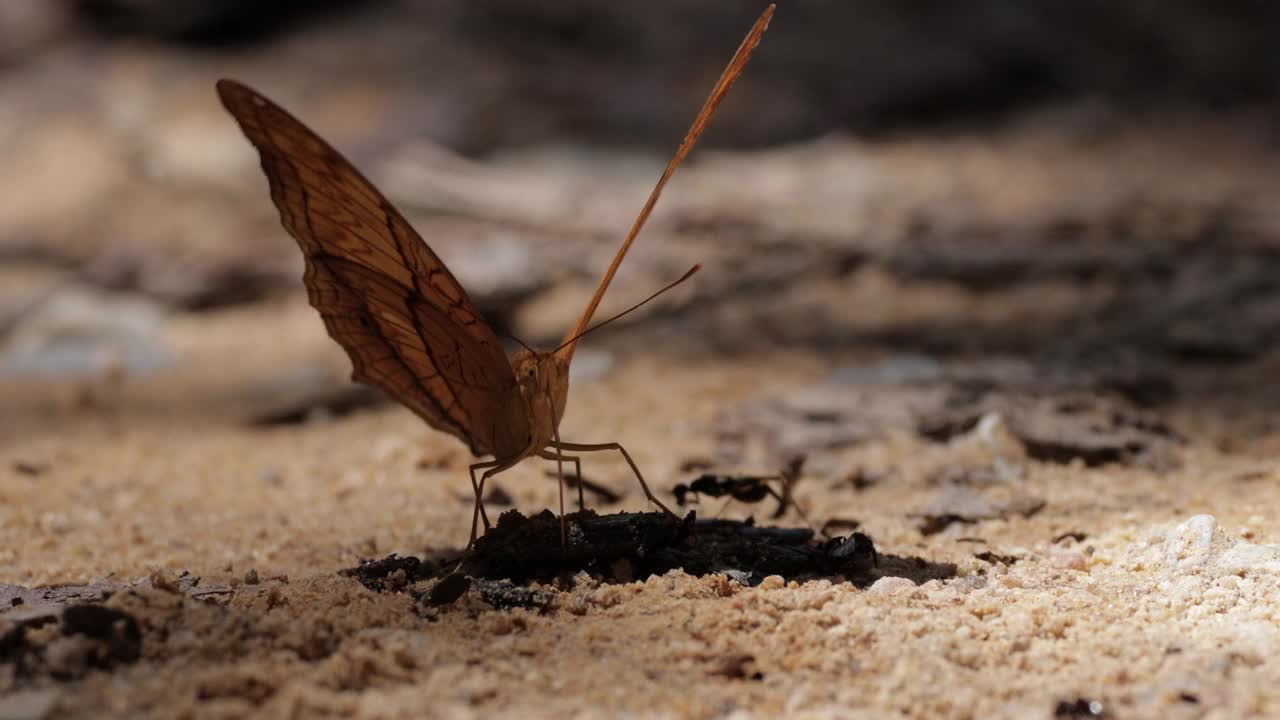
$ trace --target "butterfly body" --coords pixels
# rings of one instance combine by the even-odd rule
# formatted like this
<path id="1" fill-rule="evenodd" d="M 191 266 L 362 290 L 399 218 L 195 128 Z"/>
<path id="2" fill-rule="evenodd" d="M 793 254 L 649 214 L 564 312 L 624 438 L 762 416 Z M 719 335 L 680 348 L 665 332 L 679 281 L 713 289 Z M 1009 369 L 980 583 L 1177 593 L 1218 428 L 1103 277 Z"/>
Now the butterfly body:
<path id="1" fill-rule="evenodd" d="M 512 364 L 526 412 L 530 434 L 530 441 L 518 457 L 522 459 L 535 454 L 558 440 L 558 427 L 566 406 L 568 389 L 568 362 L 555 352 L 542 352 L 520 349 L 512 357 Z M 507 459 L 500 457 L 495 453 L 495 459 Z"/>

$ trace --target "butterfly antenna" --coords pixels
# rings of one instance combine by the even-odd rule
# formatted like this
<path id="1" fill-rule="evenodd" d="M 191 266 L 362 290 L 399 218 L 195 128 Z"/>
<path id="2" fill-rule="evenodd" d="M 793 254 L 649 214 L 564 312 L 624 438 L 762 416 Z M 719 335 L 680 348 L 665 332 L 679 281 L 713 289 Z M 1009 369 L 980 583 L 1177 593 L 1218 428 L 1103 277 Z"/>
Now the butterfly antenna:
<path id="1" fill-rule="evenodd" d="M 499 333 L 503 336 L 513 341 L 532 354 L 536 354 L 536 351 L 517 337 L 510 333 L 504 331 Z"/>
<path id="2" fill-rule="evenodd" d="M 573 343 L 577 342 L 580 338 L 613 322 L 638 309 L 659 296 L 686 281 L 701 269 L 701 264 L 696 264 L 678 279 L 670 283 L 629 308 L 595 325 L 568 339 L 553 352 L 557 352 Z"/>
<path id="3" fill-rule="evenodd" d="M 570 360 L 576 347 L 577 339 L 586 334 L 586 330 L 611 281 L 634 240 L 651 214 L 665 186 L 677 168 L 689 153 L 706 127 L 725 95 L 741 72 L 768 26 L 776 5 L 770 4 L 759 17 L 736 51 L 706 100 L 626 236 L 619 250 L 608 268 L 588 306 L 574 328 L 567 334 L 565 342 L 561 347 L 566 361 Z"/>

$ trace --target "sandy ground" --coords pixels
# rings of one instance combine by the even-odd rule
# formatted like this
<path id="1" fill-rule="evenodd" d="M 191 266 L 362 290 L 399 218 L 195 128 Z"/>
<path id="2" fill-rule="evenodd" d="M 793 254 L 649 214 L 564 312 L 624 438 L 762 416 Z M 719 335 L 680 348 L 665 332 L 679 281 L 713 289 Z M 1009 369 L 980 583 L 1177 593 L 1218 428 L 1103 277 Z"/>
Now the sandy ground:
<path id="1" fill-rule="evenodd" d="M 392 575 L 374 589 L 342 571 L 393 553 L 430 563 L 464 547 L 472 515 L 467 453 L 458 442 L 347 382 L 350 365 L 301 296 L 298 248 L 282 232 L 252 151 L 213 97 L 213 80 L 231 74 L 259 85 L 339 145 L 406 212 L 494 324 L 536 344 L 557 339 L 576 316 L 666 158 L 610 135 L 611 147 L 569 137 L 554 113 L 591 106 L 626 115 L 626 128 L 697 105 L 706 84 L 678 52 L 634 84 L 603 72 L 589 104 L 519 90 L 546 66 L 468 46 L 466 37 L 389 15 L 371 26 L 341 21 L 228 54 L 81 37 L 38 57 L 0 91 L 0 407 L 0 719 L 71 717 L 632 717 L 1191 718 L 1280 717 L 1280 519 L 1276 514 L 1280 235 L 1274 123 L 1269 112 L 1120 112 L 1095 102 L 1046 107 L 983 126 L 866 138 L 796 120 L 846 111 L 788 100 L 811 69 L 751 73 L 718 119 L 725 143 L 798 122 L 787 145 L 741 150 L 703 148 L 682 168 L 606 299 L 606 315 L 704 261 L 696 280 L 583 344 L 561 433 L 569 441 L 625 443 L 662 499 L 703 472 L 772 474 L 797 455 L 806 458 L 790 510 L 702 497 L 697 514 L 813 532 L 812 545 L 861 531 L 884 561 L 868 575 L 751 576 L 740 569 L 620 580 L 611 567 L 497 594 L 479 580 L 452 605 L 429 604 L 437 580 Z M 530 460 L 493 481 L 490 513 L 559 507 L 551 464 Z M 621 495 L 616 503 L 587 497 L 601 514 L 649 509 L 624 463 L 611 456 L 586 458 L 585 476 Z M 597 64 L 566 56 L 564 83 Z"/>
<path id="2" fill-rule="evenodd" d="M 1171 458 L 1090 465 L 1031 459 L 999 412 L 941 442 L 895 428 L 814 452 L 795 493 L 812 526 L 854 518 L 882 552 L 949 569 L 942 581 L 887 576 L 862 589 L 834 577 L 798 583 L 774 576 L 751 588 L 720 574 L 694 578 L 679 572 L 622 584 L 581 573 L 548 587 L 548 607 L 495 609 L 474 590 L 451 606 L 427 607 L 410 590 L 375 592 L 337 571 L 392 552 L 423 557 L 464 544 L 470 518 L 465 451 L 393 406 L 269 429 L 232 422 L 235 392 L 268 367 L 306 362 L 341 374 L 342 360 L 298 299 L 169 324 L 167 334 L 189 361 L 142 381 L 114 376 L 77 387 L 29 382 L 4 388 L 26 422 L 7 418 L 0 514 L 0 592 L 24 599 L 0 616 L 8 662 L 0 666 L 0 716 L 307 717 L 500 716 L 793 717 L 1266 717 L 1280 713 L 1280 675 L 1272 650 L 1280 639 L 1280 532 L 1271 504 L 1280 480 L 1265 452 L 1275 437 L 1255 430 L 1232 446 L 1241 419 L 1200 420 L 1182 404 L 1167 411 L 1187 439 L 1172 444 Z M 726 411 L 822 386 L 834 365 L 795 353 L 712 362 L 598 351 L 611 368 L 575 383 L 563 433 L 581 440 L 623 439 L 661 494 L 695 473 L 679 469 L 685 460 L 738 458 L 738 469 L 772 470 L 725 438 Z M 64 595 L 114 589 L 105 604 L 137 622 L 136 653 L 52 622 L 12 634 L 25 619 L 45 613 L 60 584 Z M 991 500 L 992 516 L 923 534 L 919 528 L 943 487 Z M 556 506 L 556 486 L 530 461 L 497 481 L 523 512 Z M 620 461 L 592 458 L 584 472 L 625 496 L 600 512 L 646 507 Z M 703 499 L 699 514 L 765 518 L 770 508 Z M 1043 501 L 1038 512 L 1001 502 L 1012 494 Z M 846 359 L 841 367 L 876 367 L 871 360 Z M 793 510 L 780 524 L 805 526 Z"/>

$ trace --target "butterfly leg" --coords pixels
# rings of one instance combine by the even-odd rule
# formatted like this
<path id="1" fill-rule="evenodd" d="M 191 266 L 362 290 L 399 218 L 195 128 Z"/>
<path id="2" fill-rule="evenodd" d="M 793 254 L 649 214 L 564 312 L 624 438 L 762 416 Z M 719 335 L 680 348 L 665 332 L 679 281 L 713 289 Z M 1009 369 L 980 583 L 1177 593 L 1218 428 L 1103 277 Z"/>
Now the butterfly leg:
<path id="1" fill-rule="evenodd" d="M 475 500 L 473 512 L 473 519 L 468 547 L 473 544 L 477 536 L 477 527 L 479 519 L 483 517 L 486 530 L 491 526 L 484 511 L 482 499 L 483 480 L 477 481 L 476 471 L 489 468 L 494 468 L 500 465 L 498 460 L 473 464 L 468 468 L 475 495 Z M 486 472 L 484 476 L 486 480 L 490 473 Z"/>
<path id="2" fill-rule="evenodd" d="M 578 479 L 579 501 L 579 512 L 585 509 L 584 488 L 584 484 L 582 481 L 581 462 L 580 458 L 575 456 L 563 455 L 544 449 L 537 453 L 538 457 L 549 460 L 559 461 L 572 462 L 574 466 L 574 477 Z"/>
<path id="3" fill-rule="evenodd" d="M 636 464 L 627 451 L 619 443 L 586 444 L 554 441 L 550 443 L 550 447 L 559 451 L 588 452 L 614 450 L 619 451 L 634 473 L 648 499 L 666 513 L 674 518 L 680 517 L 673 512 L 654 495 L 645 481 Z"/>
<path id="4" fill-rule="evenodd" d="M 564 471 L 563 464 L 566 456 L 556 452 L 554 456 L 557 464 L 557 474 L 559 495 L 560 513 L 561 547 L 563 552 L 567 545 L 567 521 L 564 506 Z M 553 394 L 548 390 L 546 398 L 553 420 L 551 424 L 552 434 L 555 442 L 559 442 L 558 422 L 554 419 L 558 417 Z M 581 477 L 579 472 L 579 482 Z"/>

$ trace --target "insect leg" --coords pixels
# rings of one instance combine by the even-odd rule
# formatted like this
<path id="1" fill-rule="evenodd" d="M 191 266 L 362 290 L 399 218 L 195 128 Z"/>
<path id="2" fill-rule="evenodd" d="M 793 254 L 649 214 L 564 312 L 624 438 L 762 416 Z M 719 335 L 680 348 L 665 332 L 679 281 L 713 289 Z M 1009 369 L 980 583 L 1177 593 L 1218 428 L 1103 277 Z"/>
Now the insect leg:
<path id="1" fill-rule="evenodd" d="M 788 507 L 794 509 L 804 522 L 812 528 L 813 524 L 799 504 L 790 495 L 789 488 L 780 493 L 770 487 L 768 490 L 768 494 L 778 501 L 778 508 L 773 517 L 777 518 L 782 516 Z"/>
<path id="2" fill-rule="evenodd" d="M 581 464 L 580 457 L 565 455 L 544 449 L 537 453 L 538 457 L 549 460 L 564 461 L 572 462 L 574 466 L 574 477 L 577 478 L 579 494 L 579 511 L 585 510 L 584 489 L 585 484 L 582 479 Z"/>
<path id="3" fill-rule="evenodd" d="M 486 531 L 489 527 L 489 523 L 483 507 L 482 498 L 483 481 L 478 481 L 476 477 L 476 471 L 481 469 L 492 468 L 500 465 L 499 461 L 495 460 L 473 464 L 468 468 L 475 496 L 473 519 L 468 548 L 473 544 L 477 536 L 477 528 L 478 520 L 483 517 Z M 490 473 L 486 473 L 484 477 L 488 477 Z"/>
<path id="4" fill-rule="evenodd" d="M 645 481 L 636 464 L 627 451 L 619 443 L 585 444 L 554 441 L 549 445 L 557 450 L 565 451 L 584 452 L 615 450 L 620 452 L 632 470 L 640 484 L 647 498 L 667 514 L 678 519 L 677 515 L 673 512 L 654 495 Z"/>
<path id="5" fill-rule="evenodd" d="M 564 475 L 563 468 L 564 456 L 557 453 L 555 457 L 557 464 L 557 474 L 559 486 L 560 512 L 561 546 L 563 552 L 567 544 L 567 523 L 564 510 Z M 550 391 L 547 391 L 546 398 L 548 405 L 551 410 L 552 426 L 552 432 L 555 442 L 559 442 L 559 437 L 557 420 L 558 414 L 555 407 L 554 399 Z M 579 482 L 581 478 L 579 473 Z"/>

